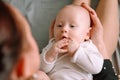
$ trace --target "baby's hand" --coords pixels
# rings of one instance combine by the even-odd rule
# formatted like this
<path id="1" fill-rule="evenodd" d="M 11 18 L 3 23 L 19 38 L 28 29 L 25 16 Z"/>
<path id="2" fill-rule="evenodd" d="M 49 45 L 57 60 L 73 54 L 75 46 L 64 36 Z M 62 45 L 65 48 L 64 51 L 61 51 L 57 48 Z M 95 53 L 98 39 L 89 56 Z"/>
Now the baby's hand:
<path id="1" fill-rule="evenodd" d="M 70 56 L 73 56 L 79 47 L 79 43 L 76 42 L 72 40 L 70 40 L 69 43 L 68 48 L 68 52 Z"/>
<path id="2" fill-rule="evenodd" d="M 56 57 L 58 54 L 62 54 L 68 52 L 68 47 L 67 49 L 68 43 L 69 41 L 66 39 L 61 39 L 63 40 L 56 41 L 48 51 L 46 55 L 46 59 L 49 63 L 50 62 L 54 61 Z"/>
<path id="3" fill-rule="evenodd" d="M 67 47 L 69 42 L 68 39 L 64 39 L 66 38 L 63 39 L 58 41 L 53 44 L 52 49 L 54 52 L 55 53 L 59 54 L 60 53 L 66 53 L 68 51 Z"/>
<path id="4" fill-rule="evenodd" d="M 69 50 L 67 49 L 69 41 L 69 40 L 65 38 L 59 41 L 54 44 L 54 48 L 58 49 L 56 51 L 59 53 L 65 53 Z"/>

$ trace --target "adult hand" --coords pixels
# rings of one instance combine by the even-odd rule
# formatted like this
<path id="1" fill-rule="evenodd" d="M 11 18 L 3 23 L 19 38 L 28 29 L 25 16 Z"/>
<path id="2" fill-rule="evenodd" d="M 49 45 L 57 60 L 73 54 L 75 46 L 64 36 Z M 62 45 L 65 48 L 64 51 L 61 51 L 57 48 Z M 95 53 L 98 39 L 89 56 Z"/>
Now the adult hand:
<path id="1" fill-rule="evenodd" d="M 91 38 L 93 41 L 93 42 L 97 44 L 98 43 L 102 40 L 103 42 L 103 27 L 95 11 L 88 5 L 83 3 L 82 6 L 87 10 L 88 10 L 89 13 L 91 18 L 91 29 L 92 27 L 91 32 Z"/>
<path id="2" fill-rule="evenodd" d="M 108 58 L 108 53 L 105 45 L 103 37 L 104 37 L 103 34 L 103 27 L 95 11 L 88 5 L 84 3 L 81 5 L 81 6 L 85 8 L 89 13 L 91 18 L 91 28 L 92 26 L 91 33 L 91 38 L 93 42 L 97 47 L 100 52 L 103 56 L 104 58 L 108 59 L 109 57 Z"/>

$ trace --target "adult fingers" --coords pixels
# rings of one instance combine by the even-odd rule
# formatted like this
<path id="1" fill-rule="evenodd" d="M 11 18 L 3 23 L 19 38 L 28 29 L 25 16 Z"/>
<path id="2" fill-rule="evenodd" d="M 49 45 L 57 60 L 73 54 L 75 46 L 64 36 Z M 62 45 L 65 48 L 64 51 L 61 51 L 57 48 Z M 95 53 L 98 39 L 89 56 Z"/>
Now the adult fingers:
<path id="1" fill-rule="evenodd" d="M 92 24 L 96 25 L 95 26 L 95 27 L 100 27 L 102 25 L 94 9 L 93 9 L 88 5 L 84 3 L 81 5 L 81 6 L 86 9 L 89 13 L 91 18 Z M 98 25 L 99 25 L 100 26 L 98 26 Z"/>

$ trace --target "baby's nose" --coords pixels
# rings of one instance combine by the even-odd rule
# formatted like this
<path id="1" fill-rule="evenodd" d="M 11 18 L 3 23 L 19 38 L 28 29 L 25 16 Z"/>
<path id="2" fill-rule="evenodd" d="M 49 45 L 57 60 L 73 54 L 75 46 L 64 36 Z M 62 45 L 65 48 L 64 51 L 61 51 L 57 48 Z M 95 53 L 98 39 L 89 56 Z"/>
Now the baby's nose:
<path id="1" fill-rule="evenodd" d="M 68 28 L 67 26 L 64 26 L 61 32 L 63 33 L 67 33 L 69 29 Z"/>
<path id="2" fill-rule="evenodd" d="M 67 31 L 65 30 L 60 31 L 63 33 L 67 33 Z"/>

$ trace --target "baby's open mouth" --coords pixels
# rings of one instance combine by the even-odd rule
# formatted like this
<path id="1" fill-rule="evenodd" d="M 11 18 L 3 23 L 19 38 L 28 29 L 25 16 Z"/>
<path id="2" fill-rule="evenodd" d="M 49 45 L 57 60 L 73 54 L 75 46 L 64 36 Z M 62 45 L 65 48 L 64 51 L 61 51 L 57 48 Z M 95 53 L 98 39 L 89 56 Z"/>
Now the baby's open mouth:
<path id="1" fill-rule="evenodd" d="M 70 39 L 70 37 L 62 36 L 61 40 L 62 39 Z"/>
<path id="2" fill-rule="evenodd" d="M 61 48 L 63 49 L 67 49 L 68 46 L 67 45 L 63 47 Z"/>
<path id="3" fill-rule="evenodd" d="M 67 39 L 67 37 L 65 36 L 63 36 L 62 39 Z"/>

